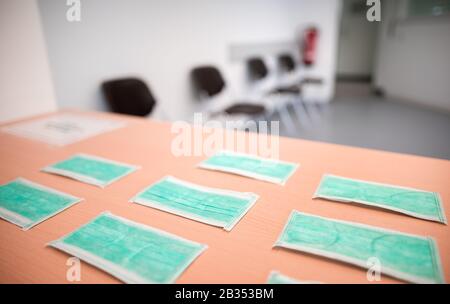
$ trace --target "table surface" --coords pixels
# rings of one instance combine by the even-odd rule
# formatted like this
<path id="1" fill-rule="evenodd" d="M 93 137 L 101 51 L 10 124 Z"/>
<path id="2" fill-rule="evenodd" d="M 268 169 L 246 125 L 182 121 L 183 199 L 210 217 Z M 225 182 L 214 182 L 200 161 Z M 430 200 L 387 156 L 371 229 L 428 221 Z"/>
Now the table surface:
<path id="1" fill-rule="evenodd" d="M 126 127 L 116 130 L 63 147 L 57 147 L 0 132 L 0 184 L 21 177 L 81 197 L 85 200 L 27 231 L 0 219 L 0 283 L 67 283 L 66 276 L 68 255 L 50 247 L 45 247 L 47 243 L 72 231 L 107 209 L 117 215 L 208 245 L 208 249 L 178 278 L 177 283 L 265 283 L 271 270 L 277 270 L 284 274 L 300 280 L 310 280 L 328 283 L 368 283 L 365 269 L 325 258 L 279 248 L 272 248 L 293 209 L 331 218 L 357 222 L 424 236 L 431 236 L 437 241 L 446 282 L 450 282 L 450 226 L 380 209 L 345 204 L 311 198 L 322 176 L 326 173 L 438 192 L 442 197 L 446 215 L 450 220 L 450 161 L 280 137 L 280 159 L 300 163 L 300 167 L 284 186 L 264 182 L 235 175 L 199 169 L 195 165 L 205 158 L 201 156 L 177 157 L 171 153 L 171 142 L 176 135 L 172 133 L 170 124 L 126 116 L 103 113 L 81 112 L 85 115 L 127 121 Z M 133 195 L 167 174 L 201 185 L 259 194 L 260 198 L 231 232 L 151 208 L 127 202 Z M 143 168 L 103 189 L 66 178 L 41 172 L 42 167 L 81 152 L 138 165 Z M 81 283 L 116 283 L 120 281 L 93 266 L 81 263 Z M 383 274 L 381 283 L 402 282 Z M 253 133 L 242 136 L 258 136 Z"/>

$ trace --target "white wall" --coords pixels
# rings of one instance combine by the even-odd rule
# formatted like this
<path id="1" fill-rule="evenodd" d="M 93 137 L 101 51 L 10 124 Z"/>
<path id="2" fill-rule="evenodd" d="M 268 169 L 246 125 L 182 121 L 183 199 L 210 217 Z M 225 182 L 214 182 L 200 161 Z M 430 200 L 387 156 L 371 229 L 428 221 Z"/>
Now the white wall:
<path id="1" fill-rule="evenodd" d="M 239 83 L 242 70 L 234 68 L 230 63 L 229 49 L 232 44 L 255 43 L 292 40 L 300 28 L 309 23 L 316 23 L 322 29 L 320 45 L 319 65 L 311 72 L 323 77 L 329 82 L 321 92 L 324 98 L 332 97 L 335 59 L 337 22 L 339 1 L 331 0 L 184 0 L 96 0 L 82 1 L 81 22 L 67 22 L 65 18 L 66 7 L 65 1 L 39 0 L 40 6 L 59 106 L 103 110 L 105 106 L 99 87 L 102 80 L 129 75 L 141 76 L 148 84 L 165 111 L 171 113 L 170 119 L 189 118 L 197 105 L 189 81 L 189 71 L 195 65 L 209 63 L 219 66 L 232 84 Z"/>
<path id="2" fill-rule="evenodd" d="M 378 22 L 369 22 L 366 18 L 366 13 L 367 7 L 363 5 L 364 11 L 353 14 L 351 13 L 352 5 L 356 2 L 361 3 L 361 0 L 343 0 L 342 16 L 339 37 L 339 41 L 337 63 L 337 75 L 347 75 L 368 76 L 372 75 L 375 53 L 375 47 L 377 39 L 377 32 Z"/>
<path id="3" fill-rule="evenodd" d="M 0 122 L 7 121 L 27 116 L 56 110 L 56 106 L 47 55 L 36 0 L 0 0 L 0 7 Z"/>
<path id="4" fill-rule="evenodd" d="M 450 51 L 450 18 L 444 17 L 431 19 L 425 18 L 413 21 L 402 21 L 395 26 L 391 21 L 395 19 L 395 1 L 384 1 L 378 48 L 378 54 L 376 70 L 376 85 L 382 87 L 388 95 L 417 103 L 450 111 L 450 61 L 449 57 Z"/>

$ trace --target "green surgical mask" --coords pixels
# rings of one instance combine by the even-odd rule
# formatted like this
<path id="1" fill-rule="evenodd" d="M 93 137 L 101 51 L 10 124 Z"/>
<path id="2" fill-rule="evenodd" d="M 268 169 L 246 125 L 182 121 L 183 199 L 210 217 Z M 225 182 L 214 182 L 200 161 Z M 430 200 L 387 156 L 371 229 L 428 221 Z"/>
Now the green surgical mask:
<path id="1" fill-rule="evenodd" d="M 228 151 L 221 151 L 198 165 L 201 168 L 226 172 L 253 178 L 278 184 L 284 185 L 290 176 L 294 173 L 298 166 L 297 164 L 265 158 L 258 157 L 253 155 L 239 153 Z"/>
<path id="2" fill-rule="evenodd" d="M 330 175 L 324 175 L 314 197 L 323 198 L 343 202 L 353 202 L 387 209 L 395 211 L 419 218 L 446 223 L 446 220 L 441 201 L 437 193 L 408 188 L 394 186 L 357 180 Z"/>
<path id="3" fill-rule="evenodd" d="M 267 284 L 321 284 L 320 282 L 310 281 L 301 281 L 287 276 L 275 271 L 272 271 L 269 276 L 267 280 Z"/>
<path id="4" fill-rule="evenodd" d="M 208 224 L 224 228 L 229 232 L 254 204 L 258 198 L 257 194 L 249 193 L 245 193 L 205 187 L 179 180 L 173 177 L 168 176 L 147 188 L 129 201 L 132 202 L 155 208 Z"/>
<path id="5" fill-rule="evenodd" d="M 440 283 L 444 282 L 437 246 L 431 238 L 412 235 L 371 226 L 321 217 L 293 211 L 282 233 L 274 246 L 278 246 L 322 256 L 367 268 L 369 259 L 378 259 L 381 267 L 381 272 L 403 280 L 418 283 Z"/>
<path id="6" fill-rule="evenodd" d="M 138 169 L 138 167 L 94 156 L 81 154 L 77 154 L 68 159 L 62 161 L 42 169 L 45 172 L 57 174 L 87 183 L 95 185 L 100 187 L 104 187 Z"/>
<path id="7" fill-rule="evenodd" d="M 20 227 L 24 230 L 27 230 L 51 217 L 69 207 L 81 201 L 82 199 L 75 197 L 41 185 L 34 183 L 22 178 L 19 178 L 11 182 L 0 186 L 0 217 Z"/>
<path id="8" fill-rule="evenodd" d="M 90 222 L 71 233 L 48 244 L 51 246 L 83 260 L 101 269 L 127 283 L 173 283 L 178 277 L 208 246 L 196 243 L 168 233 L 114 215 L 108 212 L 104 212 Z"/>

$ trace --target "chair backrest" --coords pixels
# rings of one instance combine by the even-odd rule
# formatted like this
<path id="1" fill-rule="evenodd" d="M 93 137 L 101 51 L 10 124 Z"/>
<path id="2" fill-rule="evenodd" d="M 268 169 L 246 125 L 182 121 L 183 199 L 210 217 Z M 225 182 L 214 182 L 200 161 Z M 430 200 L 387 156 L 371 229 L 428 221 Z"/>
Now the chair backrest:
<path id="1" fill-rule="evenodd" d="M 113 112 L 139 116 L 145 116 L 151 113 L 156 103 L 156 102 L 150 90 L 144 81 L 136 78 L 124 78 L 120 79 L 116 79 L 103 82 L 102 89 L 105 97 Z"/>
<path id="2" fill-rule="evenodd" d="M 220 72 L 216 67 L 212 66 L 201 66 L 194 68 L 191 72 L 191 76 L 194 86 L 199 93 L 205 94 L 211 97 L 221 92 L 224 88 L 226 84 Z"/>
<path id="3" fill-rule="evenodd" d="M 293 58 L 290 54 L 281 54 L 278 58 L 278 63 L 281 69 L 284 71 L 290 72 L 295 70 L 296 66 L 296 64 Z"/>
<path id="4" fill-rule="evenodd" d="M 260 80 L 266 77 L 268 73 L 268 69 L 262 58 L 256 57 L 252 58 L 247 59 L 247 65 L 250 77 L 254 80 Z"/>

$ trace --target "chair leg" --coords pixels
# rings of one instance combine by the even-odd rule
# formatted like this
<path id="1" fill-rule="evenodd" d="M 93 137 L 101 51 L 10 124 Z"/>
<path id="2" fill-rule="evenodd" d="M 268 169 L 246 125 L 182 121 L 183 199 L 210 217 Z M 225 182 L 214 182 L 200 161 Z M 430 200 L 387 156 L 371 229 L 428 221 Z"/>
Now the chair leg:
<path id="1" fill-rule="evenodd" d="M 318 103 L 316 102 L 310 102 L 308 103 L 307 104 L 307 111 L 309 112 L 312 122 L 316 123 L 321 121 L 322 115 L 321 109 Z"/>
<path id="2" fill-rule="evenodd" d="M 296 128 L 294 121 L 292 119 L 288 110 L 288 103 L 286 103 L 277 108 L 280 115 L 280 123 L 283 124 L 286 129 L 288 134 L 292 135 L 295 134 Z"/>
<path id="3" fill-rule="evenodd" d="M 292 102 L 292 106 L 295 113 L 301 126 L 306 128 L 310 127 L 311 123 L 311 118 L 306 108 L 304 103 L 300 97 Z"/>

